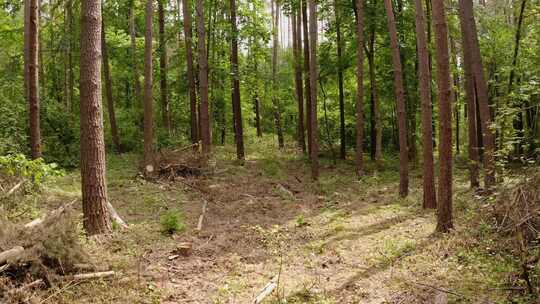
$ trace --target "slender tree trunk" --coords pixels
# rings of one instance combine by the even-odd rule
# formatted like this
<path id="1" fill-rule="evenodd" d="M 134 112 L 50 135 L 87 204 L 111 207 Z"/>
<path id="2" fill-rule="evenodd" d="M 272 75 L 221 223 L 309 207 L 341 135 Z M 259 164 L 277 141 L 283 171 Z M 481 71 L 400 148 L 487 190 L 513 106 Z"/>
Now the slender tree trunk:
<path id="1" fill-rule="evenodd" d="M 257 93 L 255 93 L 253 100 L 254 101 L 255 121 L 256 129 L 257 133 L 257 137 L 262 137 L 261 119 L 260 116 L 260 105 L 259 98 Z"/>
<path id="2" fill-rule="evenodd" d="M 393 11 L 391 0 L 384 0 L 388 21 L 388 30 L 390 34 L 390 41 L 392 52 L 392 58 L 394 70 L 394 80 L 397 116 L 398 121 L 400 165 L 400 178 L 399 193 L 401 197 L 406 197 L 409 191 L 408 188 L 409 183 L 408 174 L 408 159 L 407 136 L 407 131 L 406 110 L 403 80 L 402 68 L 398 43 L 396 24 Z"/>
<path id="3" fill-rule="evenodd" d="M 154 173 L 154 117 L 152 84 L 153 78 L 152 74 L 153 70 L 152 54 L 153 34 L 152 24 L 153 18 L 153 0 L 147 0 L 146 7 L 146 14 L 145 18 L 146 22 L 145 41 L 145 51 L 144 74 L 144 157 L 145 175 L 150 175 Z"/>
<path id="4" fill-rule="evenodd" d="M 433 0 L 432 5 L 433 19 L 435 32 L 436 50 L 437 76 L 439 99 L 439 127 L 440 131 L 439 162 L 440 171 L 439 176 L 439 190 L 437 220 L 437 231 L 442 232 L 447 232 L 453 228 L 452 209 L 452 118 L 451 93 L 450 69 L 449 64 L 448 30 L 444 5 L 444 0 Z"/>
<path id="5" fill-rule="evenodd" d="M 462 39 L 463 63 L 465 83 L 465 94 L 467 105 L 468 135 L 468 145 L 469 167 L 470 182 L 471 188 L 475 188 L 479 187 L 479 182 L 478 178 L 479 174 L 479 164 L 477 128 L 477 111 L 474 78 L 472 71 L 471 56 L 470 52 L 471 52 L 468 40 L 465 34 L 466 33 L 465 24 L 461 22 Z"/>
<path id="6" fill-rule="evenodd" d="M 309 10 L 309 22 L 310 50 L 309 54 L 310 60 L 309 69 L 310 93 L 311 109 L 310 113 L 311 117 L 310 121 L 311 127 L 311 162 L 312 176 L 313 180 L 318 180 L 319 176 L 318 145 L 318 131 L 317 108 L 317 96 L 318 89 L 317 85 L 318 80 L 317 51 L 318 26 L 317 9 L 317 5 L 315 0 L 308 0 Z"/>
<path id="7" fill-rule="evenodd" d="M 283 132 L 281 124 L 281 117 L 278 93 L 279 87 L 277 75 L 278 63 L 279 33 L 279 29 L 280 25 L 279 21 L 280 11 L 279 5 L 276 0 L 274 0 L 272 5 L 273 25 L 273 42 L 272 65 L 272 81 L 273 85 L 272 94 L 272 99 L 274 110 L 274 117 L 278 139 L 279 148 L 282 149 L 284 148 L 284 141 Z"/>
<path id="8" fill-rule="evenodd" d="M 107 194 L 105 153 L 101 101 L 101 70 L 101 0 L 83 0 L 81 10 L 81 54 L 80 77 L 80 105 L 81 159 L 82 199 L 84 217 L 83 222 L 86 232 L 91 235 L 111 232 L 111 224 L 107 207 L 108 199 Z"/>
<path id="9" fill-rule="evenodd" d="M 26 95 L 28 104 L 29 122 L 29 128 L 31 155 L 32 159 L 36 159 L 41 157 L 41 142 L 40 119 L 40 107 L 39 84 L 39 64 L 38 60 L 39 46 L 39 18 L 38 20 L 39 11 L 38 0 L 26 0 L 24 4 L 28 5 L 25 9 L 27 13 L 27 17 L 25 33 L 27 34 L 26 45 L 25 71 L 27 83 L 26 88 L 27 92 Z"/>
<path id="10" fill-rule="evenodd" d="M 121 154 L 122 150 L 119 135 L 116 119 L 114 103 L 112 87 L 112 79 L 109 64 L 108 51 L 106 43 L 105 30 L 105 24 L 102 18 L 101 43 L 102 59 L 104 76 L 105 80 L 105 89 L 107 101 L 107 106 L 112 138 L 113 144 L 116 152 Z"/>
<path id="11" fill-rule="evenodd" d="M 343 74 L 342 61 L 342 48 L 341 29 L 341 25 L 340 8 L 338 4 L 338 0 L 334 0 L 334 7 L 336 27 L 337 60 L 338 62 L 337 66 L 338 86 L 339 103 L 340 121 L 340 158 L 346 159 L 346 145 L 345 122 L 345 117 L 344 94 L 344 78 Z M 360 43 L 357 47 L 361 48 L 363 53 L 363 47 Z M 363 43 L 363 38 L 361 38 L 362 42 Z"/>
<path id="12" fill-rule="evenodd" d="M 197 102 L 195 80 L 195 75 L 193 63 L 192 35 L 191 20 L 191 7 L 190 0 L 182 0 L 184 34 L 186 47 L 187 74 L 189 90 L 190 110 L 190 130 L 191 140 L 193 144 L 198 143 L 199 139 L 199 127 L 197 111 Z"/>
<path id="13" fill-rule="evenodd" d="M 64 94 L 65 105 L 68 112 L 71 112 L 72 108 L 73 98 L 73 73 L 72 50 L 72 37 L 73 39 L 72 30 L 73 21 L 72 6 L 72 0 L 67 0 L 65 3 L 65 19 L 64 21 L 66 42 L 65 51 L 65 64 L 64 77 L 65 81 Z"/>
<path id="14" fill-rule="evenodd" d="M 200 113 L 200 119 L 201 137 L 203 148 L 203 153 L 207 158 L 211 152 L 211 136 L 209 112 L 208 83 L 208 65 L 207 52 L 205 40 L 205 34 L 204 1 L 202 0 L 197 0 L 196 5 L 196 18 L 198 34 L 198 49 L 199 67 Z"/>
<path id="15" fill-rule="evenodd" d="M 452 64 L 456 67 L 455 72 L 453 72 L 452 77 L 453 86 L 451 91 L 452 95 L 451 99 L 454 103 L 455 128 L 456 140 L 455 139 L 456 147 L 456 153 L 458 156 L 461 152 L 460 120 L 461 113 L 459 103 L 460 85 L 460 81 L 459 74 L 457 71 L 458 62 L 457 61 L 457 55 L 455 43 L 453 38 L 449 33 L 450 46 L 450 50 L 452 58 L 451 59 Z"/>
<path id="16" fill-rule="evenodd" d="M 484 180 L 486 188 L 491 188 L 495 183 L 495 164 L 494 160 L 495 144 L 495 139 L 492 131 L 490 127 L 492 119 L 489 107 L 487 83 L 485 79 L 482 60 L 480 52 L 476 26 L 474 18 L 472 1 L 460 0 L 460 18 L 464 25 L 462 29 L 466 30 L 462 33 L 468 38 L 468 45 L 470 49 L 471 57 L 472 72 L 474 76 L 477 96 L 477 101 L 479 108 L 482 133 L 482 142 L 484 146 L 484 151 L 483 155 L 485 174 Z"/>
<path id="17" fill-rule="evenodd" d="M 132 0 L 131 4 L 129 8 L 129 27 L 132 57 L 133 62 L 132 63 L 134 82 L 136 105 L 140 105 L 143 104 L 142 92 L 140 80 L 140 75 L 138 66 L 137 53 L 136 31 L 135 28 L 135 2 L 136 1 Z"/>
<path id="18" fill-rule="evenodd" d="M 302 47 L 301 16 L 301 12 L 299 8 L 298 11 L 293 10 L 292 18 L 293 22 L 292 26 L 293 40 L 294 61 L 295 81 L 295 85 L 298 108 L 298 124 L 297 137 L 299 148 L 301 148 L 303 153 L 306 153 L 305 133 L 304 118 L 304 108 L 303 104 L 304 102 L 302 68 L 302 58 L 301 51 Z"/>
<path id="19" fill-rule="evenodd" d="M 437 207 L 436 196 L 434 172 L 433 141 L 432 128 L 431 85 L 430 87 L 431 77 L 429 67 L 429 61 L 424 12 L 422 0 L 415 0 L 416 16 L 416 29 L 417 47 L 419 62 L 418 76 L 420 89 L 422 120 L 423 169 L 423 207 L 427 209 L 434 209 Z"/>
<path id="20" fill-rule="evenodd" d="M 171 123 L 170 106 L 168 96 L 167 71 L 168 62 L 166 41 L 165 32 L 165 21 L 164 0 L 158 0 L 158 13 L 159 35 L 160 63 L 160 82 L 161 104 L 162 123 L 164 127 L 170 135 L 172 130 L 171 129 Z"/>
<path id="21" fill-rule="evenodd" d="M 232 85 L 233 85 L 232 92 L 232 103 L 234 123 L 235 137 L 237 156 L 238 160 L 243 160 L 245 158 L 243 134 L 243 128 L 242 113 L 240 95 L 239 63 L 238 62 L 238 35 L 236 11 L 236 0 L 230 0 L 231 35 L 231 74 L 233 78 Z"/>
<path id="22" fill-rule="evenodd" d="M 366 53 L 367 53 L 369 70 L 370 83 L 371 115 L 371 124 L 372 132 L 371 130 L 372 144 L 372 156 L 378 167 L 382 167 L 382 129 L 380 107 L 380 102 L 378 96 L 378 91 L 376 79 L 374 58 L 375 56 L 375 27 L 372 25 L 370 32 L 369 43 L 369 47 Z"/>
<path id="23" fill-rule="evenodd" d="M 364 99 L 363 81 L 364 67 L 364 13 L 363 0 L 356 0 L 356 42 L 357 44 L 356 61 L 357 68 L 356 73 L 357 90 L 356 95 L 356 152 L 355 156 L 356 172 L 360 178 L 364 173 L 363 147 L 364 133 L 364 119 L 363 115 Z M 340 99 L 340 110 L 341 108 L 341 101 Z M 341 99 L 344 96 L 340 96 Z"/>
<path id="24" fill-rule="evenodd" d="M 304 93 L 306 108 L 306 122 L 307 126 L 308 146 L 307 148 L 308 152 L 309 158 L 311 158 L 312 139 L 311 132 L 312 134 L 311 123 L 311 108 L 311 92 L 309 75 L 310 57 L 310 40 L 308 28 L 307 0 L 301 0 L 302 20 L 303 35 L 304 53 L 304 66 L 305 84 Z"/>

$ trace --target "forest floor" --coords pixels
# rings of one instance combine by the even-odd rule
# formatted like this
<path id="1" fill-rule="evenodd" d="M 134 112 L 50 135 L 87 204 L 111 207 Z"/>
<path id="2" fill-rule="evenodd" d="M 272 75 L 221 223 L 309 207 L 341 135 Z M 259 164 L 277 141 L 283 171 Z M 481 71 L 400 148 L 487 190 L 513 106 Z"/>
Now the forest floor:
<path id="1" fill-rule="evenodd" d="M 172 182 L 148 182 L 138 176 L 139 155 L 129 154 L 108 157 L 108 181 L 110 200 L 130 226 L 125 230 L 117 229 L 111 237 L 104 239 L 90 239 L 84 244 L 95 264 L 111 268 L 120 274 L 111 281 L 96 281 L 70 285 L 47 291 L 51 295 L 45 303 L 250 303 L 265 285 L 278 275 L 278 288 L 264 303 L 463 303 L 496 303 L 505 300 L 505 292 L 501 288 L 509 267 L 502 258 L 489 250 L 489 238 L 479 240 L 472 228 L 483 201 L 469 190 L 466 171 L 456 170 L 454 191 L 456 230 L 446 235 L 434 234 L 435 222 L 434 212 L 421 210 L 422 194 L 419 169 L 411 171 L 411 195 L 405 199 L 398 198 L 398 173 L 396 160 L 386 160 L 384 170 L 376 170 L 372 163 L 367 163 L 367 175 L 358 181 L 354 174 L 352 162 L 323 159 L 320 182 L 312 183 L 308 162 L 292 149 L 282 152 L 265 142 L 255 142 L 248 147 L 248 156 L 243 167 L 235 161 L 233 147 L 216 147 L 214 173 Z M 75 171 L 48 183 L 42 195 L 40 206 L 41 210 L 52 209 L 69 199 L 80 197 L 80 176 Z M 180 213 L 186 229 L 172 236 L 163 233 L 160 220 L 163 215 L 174 211 Z M 180 242 L 192 242 L 193 254 L 188 257 L 175 257 L 175 250 Z M 201 232 L 196 229 L 204 201 L 208 202 Z"/>

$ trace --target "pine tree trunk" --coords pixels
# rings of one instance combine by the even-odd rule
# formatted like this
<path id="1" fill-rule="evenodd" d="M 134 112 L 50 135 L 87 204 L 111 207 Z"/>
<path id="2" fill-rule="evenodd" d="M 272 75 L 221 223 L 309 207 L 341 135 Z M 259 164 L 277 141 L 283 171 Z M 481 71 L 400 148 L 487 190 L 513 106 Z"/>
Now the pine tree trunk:
<path id="1" fill-rule="evenodd" d="M 363 80 L 364 68 L 363 70 L 364 62 L 364 13 L 363 0 L 356 0 L 356 41 L 357 45 L 356 60 L 356 80 L 357 84 L 356 101 L 356 152 L 355 156 L 356 172 L 360 178 L 364 173 L 363 147 L 364 133 L 364 119 L 363 114 L 364 100 Z"/>
<path id="2" fill-rule="evenodd" d="M 170 136 L 171 133 L 171 125 L 170 106 L 168 97 L 167 68 L 168 62 L 166 41 L 165 32 L 165 16 L 163 0 L 158 0 L 158 13 L 159 35 L 160 63 L 160 82 L 161 104 L 162 123 L 164 127 L 167 131 Z"/>
<path id="3" fill-rule="evenodd" d="M 422 3 L 422 0 L 415 0 L 416 16 L 416 32 L 418 56 L 419 60 L 418 68 L 418 75 L 420 91 L 422 119 L 422 135 L 423 157 L 423 207 L 426 209 L 435 209 L 437 206 L 435 185 L 434 170 L 433 143 L 432 126 L 431 84 L 431 77 L 429 67 L 429 60 L 428 49 L 425 25 L 424 11 Z"/>
<path id="4" fill-rule="evenodd" d="M 140 81 L 140 75 L 138 66 L 137 53 L 136 33 L 135 26 L 135 17 L 134 13 L 135 7 L 135 2 L 136 1 L 132 0 L 131 4 L 129 8 L 129 27 L 132 57 L 133 62 L 132 63 L 133 74 L 134 80 L 135 96 L 136 100 L 135 104 L 139 105 L 143 104 L 142 91 Z"/>
<path id="5" fill-rule="evenodd" d="M 230 0 L 231 36 L 231 74 L 233 78 L 232 83 L 232 102 L 234 125 L 237 156 L 238 160 L 243 160 L 245 157 L 244 146 L 242 113 L 241 104 L 239 71 L 238 54 L 238 35 L 236 11 L 236 0 Z"/>
<path id="6" fill-rule="evenodd" d="M 318 76 L 317 55 L 318 22 L 317 13 L 317 5 L 315 0 L 308 0 L 309 10 L 309 22 L 310 50 L 309 54 L 310 60 L 309 69 L 310 93 L 311 109 L 310 113 L 311 117 L 310 121 L 311 127 L 311 162 L 312 176 L 313 180 L 318 180 L 319 176 L 318 145 L 318 132 L 317 109 Z"/>
<path id="7" fill-rule="evenodd" d="M 209 109 L 208 86 L 208 62 L 206 44 L 205 18 L 204 17 L 204 0 L 197 0 L 196 5 L 196 19 L 198 35 L 198 50 L 199 66 L 200 114 L 199 116 L 200 120 L 200 130 L 203 149 L 203 153 L 205 157 L 209 157 L 211 150 L 211 135 L 210 126 Z"/>
<path id="8" fill-rule="evenodd" d="M 73 77 L 72 42 L 73 34 L 72 36 L 73 20 L 72 7 L 73 5 L 72 0 L 67 0 L 65 3 L 65 17 L 64 24 L 65 30 L 64 34 L 66 38 L 65 54 L 64 55 L 65 59 L 64 82 L 65 80 L 64 95 L 64 99 L 66 108 L 68 112 L 72 112 L 73 94 Z"/>
<path id="9" fill-rule="evenodd" d="M 460 90 L 460 81 L 459 74 L 457 71 L 458 65 L 456 48 L 454 38 L 449 34 L 450 49 L 451 55 L 451 60 L 452 64 L 456 67 L 454 72 L 452 74 L 452 79 L 453 87 L 451 91 L 452 93 L 452 97 L 451 99 L 454 103 L 455 131 L 456 154 L 459 155 L 461 152 L 461 147 L 460 124 L 460 119 L 461 113 L 459 104 Z"/>
<path id="10" fill-rule="evenodd" d="M 369 41 L 369 47 L 367 52 L 369 71 L 370 83 L 371 115 L 371 128 L 372 156 L 378 167 L 382 167 L 382 128 L 380 108 L 380 104 L 376 79 L 374 58 L 375 56 L 375 26 L 371 27 Z"/>
<path id="11" fill-rule="evenodd" d="M 344 83 L 342 56 L 342 48 L 343 48 L 341 36 L 341 25 L 340 8 L 338 5 L 338 0 L 334 0 L 334 5 L 336 28 L 337 59 L 338 63 L 337 65 L 338 87 L 339 102 L 340 124 L 340 159 L 346 159 L 346 144 L 345 121 L 345 116 L 344 93 Z M 363 47 L 359 44 L 359 46 L 363 52 Z"/>
<path id="12" fill-rule="evenodd" d="M 461 27 L 465 30 L 463 33 L 468 39 L 468 45 L 470 49 L 471 57 L 472 72 L 475 80 L 478 108 L 479 106 L 482 136 L 482 142 L 484 146 L 483 156 L 485 173 L 484 180 L 486 188 L 491 188 L 495 183 L 495 164 L 494 160 L 495 144 L 495 139 L 492 131 L 490 127 L 492 119 L 489 107 L 488 94 L 488 89 L 484 74 L 477 33 L 476 24 L 474 18 L 472 1 L 464 0 L 459 0 L 460 12 L 460 19 L 465 25 Z"/>
<path id="13" fill-rule="evenodd" d="M 193 144 L 198 143 L 199 139 L 198 133 L 199 135 L 197 108 L 197 102 L 195 80 L 195 74 L 193 64 L 193 52 L 191 20 L 191 4 L 189 0 L 182 0 L 183 2 L 182 6 L 183 12 L 183 22 L 186 54 L 187 68 L 187 74 L 189 90 L 190 110 L 190 130 L 191 140 Z"/>
<path id="14" fill-rule="evenodd" d="M 153 31 L 152 27 L 153 17 L 153 0 L 147 0 L 146 7 L 146 14 L 145 18 L 146 22 L 145 41 L 144 81 L 144 166 L 146 176 L 153 174 L 155 170 L 154 165 L 154 124 L 153 93 L 152 88 L 153 74 L 152 76 L 153 68 L 152 56 L 153 48 L 152 49 L 153 41 Z"/>
<path id="15" fill-rule="evenodd" d="M 279 33 L 279 21 L 280 11 L 279 4 L 274 0 L 272 5 L 273 27 L 273 41 L 272 64 L 272 81 L 273 85 L 272 94 L 272 98 L 274 114 L 274 118 L 278 139 L 278 144 L 280 149 L 284 149 L 284 140 L 282 127 L 281 120 L 280 104 L 278 95 L 279 93 L 279 87 L 277 75 L 278 63 Z"/>
<path id="16" fill-rule="evenodd" d="M 432 8 L 436 47 L 437 78 L 439 97 L 439 133 L 440 138 L 439 151 L 439 190 L 437 220 L 437 231 L 442 232 L 447 232 L 453 228 L 452 209 L 452 117 L 450 67 L 449 65 L 448 30 L 444 5 L 444 0 L 432 0 Z"/>
<path id="17" fill-rule="evenodd" d="M 105 32 L 105 24 L 102 18 L 101 44 L 103 69 L 105 81 L 105 89 L 107 101 L 107 106 L 109 119 L 111 130 L 112 139 L 115 150 L 118 153 L 122 153 L 122 150 L 119 135 L 116 119 L 114 103 L 112 87 L 112 79 L 109 64 L 108 51 L 106 43 Z"/>
<path id="18" fill-rule="evenodd" d="M 26 43 L 27 50 L 25 50 L 26 57 L 25 64 L 25 71 L 27 83 L 26 88 L 26 94 L 28 106 L 29 120 L 29 128 L 31 155 L 32 159 L 36 159 L 41 157 L 41 141 L 40 118 L 39 74 L 39 65 L 38 61 L 39 45 L 39 18 L 38 20 L 39 11 L 38 0 L 25 0 L 27 17 L 25 33 L 27 34 Z"/>
<path id="19" fill-rule="evenodd" d="M 101 96 L 101 0 L 83 0 L 81 10 L 81 53 L 80 76 L 80 99 L 81 163 L 83 219 L 84 228 L 89 235 L 108 233 L 112 230 L 107 206 L 108 201 L 106 179 L 105 148 L 103 131 Z"/>
<path id="20" fill-rule="evenodd" d="M 306 109 L 307 138 L 308 144 L 307 148 L 308 152 L 309 158 L 311 158 L 312 139 L 311 118 L 312 117 L 311 112 L 311 92 L 309 75 L 310 57 L 310 38 L 308 28 L 307 0 L 301 0 L 302 20 L 303 34 L 303 38 L 304 62 L 304 66 L 305 84 L 304 93 Z"/>
<path id="21" fill-rule="evenodd" d="M 303 153 L 306 153 L 305 133 L 304 118 L 304 105 L 303 107 L 304 100 L 302 69 L 301 46 L 302 42 L 301 27 L 301 15 L 300 11 L 293 10 L 292 17 L 292 29 L 293 43 L 294 61 L 295 83 L 296 94 L 298 110 L 298 119 L 297 138 L 299 147 Z"/>
<path id="22" fill-rule="evenodd" d="M 385 7 L 388 20 L 388 29 L 390 36 L 390 42 L 392 53 L 392 58 L 394 70 L 394 85 L 396 102 L 397 118 L 398 122 L 399 142 L 400 178 L 399 193 L 401 197 L 406 197 L 409 191 L 408 164 L 407 131 L 406 110 L 403 80 L 402 67 L 398 42 L 396 25 L 391 0 L 384 0 Z"/>

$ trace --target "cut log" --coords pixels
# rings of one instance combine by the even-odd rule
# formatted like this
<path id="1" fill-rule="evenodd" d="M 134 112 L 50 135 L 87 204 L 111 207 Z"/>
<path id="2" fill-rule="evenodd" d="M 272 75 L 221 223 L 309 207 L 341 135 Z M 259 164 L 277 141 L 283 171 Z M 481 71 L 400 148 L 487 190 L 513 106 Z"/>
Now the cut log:
<path id="1" fill-rule="evenodd" d="M 122 228 L 128 228 L 128 226 L 126 223 L 119 215 L 116 211 L 115 209 L 109 201 L 107 202 L 107 206 L 111 220 L 121 227 Z"/>
<path id="2" fill-rule="evenodd" d="M 54 210 L 50 212 L 50 213 L 43 217 L 38 218 L 26 224 L 24 227 L 28 229 L 34 228 L 42 224 L 46 221 L 48 221 L 58 217 L 62 215 L 71 209 L 71 208 L 77 200 L 76 199 L 68 203 L 63 205 L 57 209 Z"/>
<path id="3" fill-rule="evenodd" d="M 186 257 L 188 257 L 193 254 L 192 253 L 193 249 L 192 248 L 192 243 L 186 242 L 182 242 L 184 243 L 179 243 L 176 249 L 173 253 L 179 255 Z"/>
<path id="4" fill-rule="evenodd" d="M 81 281 L 94 279 L 98 279 L 109 278 L 115 276 L 115 271 L 108 271 L 104 272 L 98 272 L 92 273 L 78 274 L 71 276 L 65 278 L 67 278 L 76 281 Z"/>
<path id="5" fill-rule="evenodd" d="M 197 227 L 197 231 L 199 231 L 199 233 L 202 229 L 204 217 L 207 209 L 207 204 L 208 204 L 206 200 L 204 200 L 204 201 L 201 214 L 199 218 L 198 224 Z"/>
<path id="6" fill-rule="evenodd" d="M 23 253 L 24 252 L 24 248 L 20 246 L 16 246 L 11 249 L 0 253 L 0 265 L 1 265 L 11 260 L 18 259 Z"/>
<path id="7" fill-rule="evenodd" d="M 259 293 L 255 298 L 252 303 L 257 304 L 262 303 L 264 299 L 272 293 L 277 286 L 278 276 L 275 276 Z"/>

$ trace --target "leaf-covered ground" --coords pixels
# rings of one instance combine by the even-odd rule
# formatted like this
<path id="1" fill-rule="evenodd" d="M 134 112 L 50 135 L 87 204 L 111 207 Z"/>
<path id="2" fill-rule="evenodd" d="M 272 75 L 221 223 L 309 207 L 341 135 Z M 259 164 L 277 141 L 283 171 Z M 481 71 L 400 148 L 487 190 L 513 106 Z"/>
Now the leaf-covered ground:
<path id="1" fill-rule="evenodd" d="M 394 159 L 386 160 L 384 169 L 378 170 L 369 162 L 366 177 L 357 180 L 350 162 L 333 162 L 331 158 L 323 160 L 320 183 L 312 183 L 307 161 L 292 149 L 282 152 L 265 142 L 255 142 L 248 149 L 248 158 L 242 167 L 235 161 L 232 147 L 217 148 L 211 174 L 177 180 L 153 182 L 143 180 L 137 173 L 139 156 L 131 154 L 108 157 L 108 184 L 111 201 L 130 226 L 129 230 L 115 230 L 113 237 L 83 240 L 95 264 L 116 270 L 119 275 L 111 281 L 97 281 L 57 286 L 39 297 L 47 303 L 251 303 L 255 295 L 274 277 L 278 277 L 278 287 L 265 303 L 430 303 L 447 300 L 451 303 L 502 303 L 505 299 L 504 285 L 510 266 L 503 256 L 489 252 L 490 235 L 480 236 L 476 216 L 483 202 L 468 190 L 466 171 L 456 171 L 454 199 L 457 230 L 447 236 L 434 234 L 434 212 L 421 210 L 422 196 L 420 175 L 417 169 L 411 172 L 411 195 L 406 199 L 397 198 L 398 172 Z M 36 207 L 41 211 L 58 206 L 62 201 L 80 196 L 79 175 L 74 171 L 48 184 L 38 201 L 43 202 Z M 185 229 L 171 236 L 163 233 L 162 217 L 177 214 Z M 182 242 L 191 242 L 194 248 L 191 256 L 174 258 L 175 248 Z M 196 228 L 204 201 L 209 204 L 200 233 Z"/>

